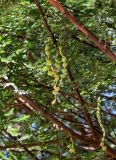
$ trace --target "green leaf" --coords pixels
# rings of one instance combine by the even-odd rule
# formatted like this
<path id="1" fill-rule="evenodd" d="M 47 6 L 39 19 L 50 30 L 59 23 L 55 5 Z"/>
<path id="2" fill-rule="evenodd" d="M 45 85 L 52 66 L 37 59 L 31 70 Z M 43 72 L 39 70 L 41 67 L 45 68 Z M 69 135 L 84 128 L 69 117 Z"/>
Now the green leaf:
<path id="1" fill-rule="evenodd" d="M 16 136 L 19 135 L 19 128 L 14 128 L 11 126 L 9 126 L 7 130 L 8 130 L 8 131 L 12 136 Z"/>
<path id="2" fill-rule="evenodd" d="M 12 115 L 13 115 L 14 111 L 14 108 L 11 109 L 7 112 L 3 115 L 7 117 L 8 117 Z"/>
<path id="3" fill-rule="evenodd" d="M 10 121 L 15 122 L 24 122 L 29 120 L 30 116 L 31 115 L 23 115 L 25 114 L 22 115 L 19 117 L 12 120 Z"/>
<path id="4" fill-rule="evenodd" d="M 0 54 L 6 53 L 5 52 L 5 50 L 1 48 L 0 50 Z"/>

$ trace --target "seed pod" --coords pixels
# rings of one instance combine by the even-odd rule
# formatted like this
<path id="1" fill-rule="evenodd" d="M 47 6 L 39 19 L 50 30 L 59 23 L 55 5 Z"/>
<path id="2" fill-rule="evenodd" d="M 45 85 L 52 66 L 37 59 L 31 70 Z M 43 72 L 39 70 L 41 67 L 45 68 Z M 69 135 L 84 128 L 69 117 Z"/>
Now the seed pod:
<path id="1" fill-rule="evenodd" d="M 50 47 L 47 43 L 45 46 L 45 51 L 49 51 L 50 49 Z"/>
<path id="2" fill-rule="evenodd" d="M 62 74 L 65 75 L 66 73 L 66 69 L 64 67 L 62 70 Z"/>
<path id="3" fill-rule="evenodd" d="M 98 103 L 97 106 L 98 104 L 96 113 L 98 121 L 103 133 L 102 138 L 100 145 L 103 151 L 106 151 L 107 150 L 107 146 L 105 146 L 105 142 L 104 144 L 106 134 L 105 129 L 102 123 L 101 116 L 101 101 L 99 96 L 97 103 Z"/>
<path id="4" fill-rule="evenodd" d="M 63 79 L 67 76 L 64 74 L 62 74 L 61 77 Z"/>
<path id="5" fill-rule="evenodd" d="M 56 100 L 56 96 L 52 102 L 52 106 L 53 105 L 55 104 L 57 99 Z"/>
<path id="6" fill-rule="evenodd" d="M 54 90 L 58 92 L 60 89 L 59 85 L 58 88 L 55 84 L 54 89 Z"/>
<path id="7" fill-rule="evenodd" d="M 67 65 L 66 58 L 63 54 L 62 52 L 62 48 L 60 45 L 59 50 L 60 51 L 56 53 L 55 58 L 53 55 L 53 57 L 55 61 L 54 63 L 52 59 L 51 60 L 50 48 L 49 44 L 46 44 L 45 48 L 46 60 L 46 67 L 48 75 L 53 77 L 54 78 L 54 82 L 53 86 L 54 90 L 52 92 L 54 96 L 54 100 L 52 102 L 53 105 L 56 101 L 57 97 L 57 94 L 58 96 L 60 90 L 60 86 L 62 83 L 62 79 L 66 77 L 67 69 L 66 70 Z"/>
<path id="8" fill-rule="evenodd" d="M 51 66 L 52 65 L 52 61 L 48 59 L 46 60 L 46 64 Z"/>
<path id="9" fill-rule="evenodd" d="M 63 47 L 59 46 L 59 52 L 62 57 L 62 48 Z"/>
<path id="10" fill-rule="evenodd" d="M 105 153 L 107 151 L 107 147 L 105 146 L 103 146 L 102 149 Z"/>
<path id="11" fill-rule="evenodd" d="M 60 69 L 61 65 L 58 63 L 55 64 L 55 65 L 58 70 Z"/>
<path id="12" fill-rule="evenodd" d="M 47 71 L 50 71 L 51 69 L 50 65 L 47 65 L 46 63 L 46 67 Z"/>
<path id="13" fill-rule="evenodd" d="M 54 76 L 54 72 L 49 70 L 48 73 L 49 76 Z"/>
<path id="14" fill-rule="evenodd" d="M 75 153 L 75 149 L 74 148 L 70 148 L 69 152 L 71 153 Z"/>
<path id="15" fill-rule="evenodd" d="M 60 78 L 58 74 L 55 73 L 54 76 L 54 81 L 57 82 L 58 82 Z"/>
<path id="16" fill-rule="evenodd" d="M 45 52 L 47 57 L 49 58 L 50 56 L 50 48 L 48 44 L 45 46 Z"/>
<path id="17" fill-rule="evenodd" d="M 62 56 L 62 62 L 66 62 L 66 57 L 64 56 Z"/>
<path id="18" fill-rule="evenodd" d="M 61 65 L 65 68 L 66 68 L 68 64 L 65 62 Z"/>
<path id="19" fill-rule="evenodd" d="M 52 91 L 53 95 L 56 95 L 54 96 L 58 95 L 59 92 L 55 90 Z"/>

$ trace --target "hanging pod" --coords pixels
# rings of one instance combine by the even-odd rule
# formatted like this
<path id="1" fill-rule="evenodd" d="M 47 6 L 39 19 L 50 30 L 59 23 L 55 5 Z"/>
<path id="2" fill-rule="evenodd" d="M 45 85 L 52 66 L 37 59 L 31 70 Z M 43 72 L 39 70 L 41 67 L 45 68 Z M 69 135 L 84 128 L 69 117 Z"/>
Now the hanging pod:
<path id="1" fill-rule="evenodd" d="M 47 43 L 45 46 L 45 52 L 47 57 L 50 58 L 50 47 Z"/>
<path id="2" fill-rule="evenodd" d="M 54 72 L 50 70 L 48 71 L 48 75 L 53 77 L 54 76 Z"/>
<path id="3" fill-rule="evenodd" d="M 97 101 L 97 108 L 96 115 L 100 126 L 103 133 L 102 138 L 100 145 L 103 151 L 106 151 L 107 150 L 107 146 L 106 148 L 104 141 L 105 141 L 106 132 L 103 124 L 102 125 L 101 114 L 101 103 L 100 96 Z"/>
<path id="4" fill-rule="evenodd" d="M 57 97 L 59 93 L 60 89 L 60 86 L 63 78 L 64 79 L 66 77 L 67 71 L 66 66 L 67 68 L 67 62 L 66 58 L 63 54 L 62 51 L 62 47 L 60 46 L 58 51 L 54 57 L 54 63 L 52 59 L 49 58 L 51 58 L 50 47 L 49 43 L 48 42 L 45 46 L 46 63 L 46 67 L 48 75 L 53 77 L 54 78 L 53 82 L 54 80 L 53 86 L 53 90 L 52 92 L 54 96 L 54 98 L 52 102 L 52 105 L 56 103 Z"/>

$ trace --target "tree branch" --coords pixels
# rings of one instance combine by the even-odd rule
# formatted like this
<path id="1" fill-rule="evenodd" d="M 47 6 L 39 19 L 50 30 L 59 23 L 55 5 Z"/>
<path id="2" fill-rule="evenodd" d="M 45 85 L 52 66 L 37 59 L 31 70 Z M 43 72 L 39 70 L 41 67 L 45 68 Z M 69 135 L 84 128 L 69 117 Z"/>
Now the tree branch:
<path id="1" fill-rule="evenodd" d="M 87 139 L 74 131 L 70 128 L 64 125 L 64 123 L 63 123 L 56 118 L 56 117 L 51 114 L 46 112 L 46 111 L 42 106 L 38 105 L 31 100 L 29 96 L 29 99 L 27 96 L 23 95 L 19 95 L 17 98 L 26 105 L 26 106 L 32 110 L 34 110 L 39 113 L 42 113 L 46 118 L 55 123 L 61 128 L 63 128 L 64 131 L 70 135 L 72 135 L 72 136 L 77 138 L 81 140 L 83 143 L 87 143 L 88 145 L 88 141 L 90 144 L 95 144 L 95 141 L 91 139 Z M 100 141 L 96 142 L 96 146 L 98 144 L 99 146 L 99 142 Z"/>
<path id="2" fill-rule="evenodd" d="M 53 42 L 57 49 L 58 51 L 57 41 L 54 35 L 54 34 L 49 26 L 45 17 L 45 15 L 43 11 L 39 2 L 37 1 L 39 0 L 34 0 L 35 3 L 40 14 L 41 14 L 44 24 L 45 27 L 50 35 L 52 40 L 53 40 Z M 87 120 L 90 127 L 92 131 L 94 138 L 96 138 L 97 137 L 95 131 L 93 123 L 92 123 L 90 115 L 85 111 L 84 113 L 85 117 L 86 121 Z M 80 105 L 84 105 L 85 103 L 85 102 L 81 95 L 80 94 L 79 90 L 76 84 L 76 87 L 75 85 L 73 82 L 74 85 L 73 85 L 76 95 L 77 100 L 82 104 Z M 72 75 L 71 74 L 70 68 L 67 69 L 69 77 L 72 83 L 74 80 L 74 79 Z"/>
<path id="3" fill-rule="evenodd" d="M 16 148 L 14 149 L 18 148 L 22 148 L 25 147 L 29 148 L 38 146 L 47 145 L 52 145 L 57 143 L 59 141 L 57 140 L 50 140 L 52 141 L 41 142 L 31 143 L 27 144 L 29 143 L 25 144 L 21 144 L 21 145 L 17 143 L 16 143 L 9 145 L 4 145 L 6 146 L 0 145 L 0 150 L 3 150 L 9 148 L 9 149 L 12 148 L 10 149 Z"/>
<path id="4" fill-rule="evenodd" d="M 21 147 L 29 154 L 32 159 L 33 160 L 39 160 L 29 149 L 21 144 L 16 138 L 17 137 L 13 137 L 10 133 L 5 130 L 4 129 L 5 134 L 3 134 L 3 136 L 10 140 L 15 144 L 20 146 Z M 7 134 L 9 136 L 4 135 Z"/>
<path id="5" fill-rule="evenodd" d="M 48 32 L 50 35 L 52 39 L 52 40 L 57 47 L 57 42 L 55 37 L 49 26 L 45 17 L 45 15 L 42 9 L 38 0 L 34 0 L 34 2 L 36 5 L 39 12 L 41 16 L 45 27 L 48 31 Z"/>
<path id="6" fill-rule="evenodd" d="M 81 105 L 86 106 L 84 105 L 88 105 L 81 95 L 80 96 L 80 92 L 78 88 L 77 84 L 75 84 L 75 80 L 68 66 L 68 73 L 69 77 L 73 84 L 75 93 L 77 98 Z M 87 121 L 91 129 L 92 133 L 95 139 L 96 137 L 97 139 L 97 135 L 92 121 L 90 116 L 87 112 L 86 107 L 84 107 L 85 111 L 83 113 L 85 117 L 85 118 Z"/>
<path id="7" fill-rule="evenodd" d="M 97 36 L 92 33 L 85 27 L 84 26 L 84 25 L 78 22 L 76 18 L 65 9 L 58 1 L 59 0 L 48 0 L 48 2 L 63 14 L 69 21 L 73 24 L 86 36 L 87 36 L 88 39 L 92 41 L 95 45 L 96 46 L 100 49 L 100 51 L 104 52 L 112 61 L 116 62 L 116 54 L 111 51 L 107 45 L 106 47 L 106 44 L 102 42 L 101 43 Z"/>

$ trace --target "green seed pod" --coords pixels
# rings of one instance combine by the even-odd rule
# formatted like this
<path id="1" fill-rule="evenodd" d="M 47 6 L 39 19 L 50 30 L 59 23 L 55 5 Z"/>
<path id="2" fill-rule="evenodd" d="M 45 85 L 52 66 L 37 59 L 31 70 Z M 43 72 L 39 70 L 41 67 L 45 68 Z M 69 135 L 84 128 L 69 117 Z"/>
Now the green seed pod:
<path id="1" fill-rule="evenodd" d="M 61 65 L 65 68 L 66 68 L 68 64 L 65 62 Z"/>
<path id="2" fill-rule="evenodd" d="M 46 56 L 49 58 L 50 56 L 50 48 L 48 44 L 46 44 L 45 49 Z"/>
<path id="3" fill-rule="evenodd" d="M 46 64 L 51 66 L 52 65 L 52 61 L 48 59 L 46 60 Z"/>
<path id="4" fill-rule="evenodd" d="M 50 48 L 49 44 L 46 44 L 45 47 L 45 51 L 49 51 L 50 49 Z"/>
<path id="5" fill-rule="evenodd" d="M 66 57 L 64 56 L 62 56 L 62 62 L 66 62 Z"/>
<path id="6" fill-rule="evenodd" d="M 55 95 L 54 101 L 53 99 L 52 104 L 53 106 L 55 104 L 57 99 Z"/>
<path id="7" fill-rule="evenodd" d="M 62 57 L 62 48 L 63 47 L 59 46 L 59 52 Z"/>
<path id="8" fill-rule="evenodd" d="M 71 153 L 75 153 L 75 149 L 74 148 L 70 148 L 69 152 Z"/>
<path id="9" fill-rule="evenodd" d="M 52 91 L 53 95 L 56 95 L 54 96 L 58 95 L 59 92 L 55 90 Z"/>
<path id="10" fill-rule="evenodd" d="M 60 78 L 58 74 L 54 74 L 55 83 L 56 82 L 58 82 Z"/>
<path id="11" fill-rule="evenodd" d="M 58 88 L 55 84 L 54 89 L 54 90 L 58 92 L 60 89 L 59 85 Z"/>
<path id="12" fill-rule="evenodd" d="M 63 79 L 67 76 L 64 74 L 62 74 L 61 77 Z"/>
<path id="13" fill-rule="evenodd" d="M 56 53 L 55 58 L 53 55 L 53 57 L 55 61 L 54 63 L 53 60 L 49 57 L 51 57 L 50 50 L 50 45 L 48 44 L 47 43 L 45 47 L 46 61 L 46 67 L 48 75 L 53 77 L 54 78 L 54 82 L 53 86 L 54 90 L 52 92 L 54 96 L 54 100 L 52 102 L 52 106 L 55 102 L 56 104 L 57 95 L 58 95 L 60 90 L 60 86 L 62 83 L 62 79 L 66 77 L 67 69 L 66 70 L 67 65 L 66 58 L 63 54 L 62 52 L 62 48 L 60 45 L 59 50 L 60 51 Z"/>
<path id="14" fill-rule="evenodd" d="M 53 77 L 54 76 L 54 72 L 49 70 L 48 73 L 48 75 Z"/>
<path id="15" fill-rule="evenodd" d="M 48 43 L 45 45 L 45 52 L 49 52 L 50 51 L 50 47 Z"/>
<path id="16" fill-rule="evenodd" d="M 51 69 L 50 65 L 46 65 L 46 67 L 47 71 L 51 70 Z"/>
<path id="17" fill-rule="evenodd" d="M 102 141 L 101 141 L 100 145 L 103 151 L 106 151 L 107 149 L 107 147 L 106 147 L 104 142 L 106 134 L 105 129 L 102 123 L 101 116 L 101 112 L 100 114 L 101 110 L 101 101 L 99 96 L 97 103 L 98 102 L 97 110 L 96 113 L 98 121 L 103 133 L 102 137 Z"/>
<path id="18" fill-rule="evenodd" d="M 59 64 L 60 64 L 60 62 L 58 58 L 55 58 L 55 62 Z"/>
<path id="19" fill-rule="evenodd" d="M 58 63 L 56 63 L 55 66 L 58 71 L 59 72 L 61 65 Z"/>
<path id="20" fill-rule="evenodd" d="M 62 70 L 63 75 L 64 74 L 66 74 L 66 69 L 64 67 Z"/>
<path id="21" fill-rule="evenodd" d="M 50 52 L 46 52 L 46 55 L 49 59 L 50 57 Z"/>

